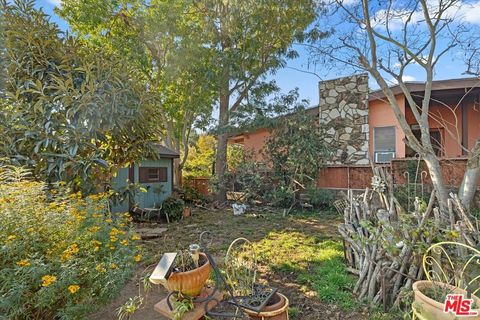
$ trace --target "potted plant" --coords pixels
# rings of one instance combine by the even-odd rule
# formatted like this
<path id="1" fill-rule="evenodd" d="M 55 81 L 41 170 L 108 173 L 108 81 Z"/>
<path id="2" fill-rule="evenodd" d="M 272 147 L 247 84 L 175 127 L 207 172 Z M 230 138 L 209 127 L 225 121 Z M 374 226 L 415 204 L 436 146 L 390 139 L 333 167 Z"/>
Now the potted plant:
<path id="1" fill-rule="evenodd" d="M 261 320 L 267 319 L 278 320 L 288 320 L 288 313 L 289 301 L 287 297 L 280 293 L 276 292 L 274 296 L 270 300 L 268 304 L 258 313 L 251 310 L 245 309 L 244 310 L 248 315 L 250 319 Z"/>
<path id="2" fill-rule="evenodd" d="M 448 294 L 462 294 L 465 298 L 469 297 L 467 291 L 445 283 L 430 281 L 418 281 L 413 284 L 414 298 L 413 307 L 413 311 L 423 319 L 450 320 L 458 319 L 459 316 L 452 313 L 445 313 L 445 300 Z M 462 316 L 462 319 L 480 319 L 480 298 L 479 298 L 472 294 L 470 298 L 474 300 L 471 311 L 478 311 L 479 315 L 475 316 Z"/>
<path id="3" fill-rule="evenodd" d="M 198 259 L 193 255 L 187 252 L 180 252 L 177 256 L 175 260 L 172 272 L 166 281 L 162 282 L 162 285 L 170 292 L 177 291 L 186 296 L 195 297 L 199 295 L 209 277 L 212 268 L 207 256 L 203 253 L 198 253 Z"/>

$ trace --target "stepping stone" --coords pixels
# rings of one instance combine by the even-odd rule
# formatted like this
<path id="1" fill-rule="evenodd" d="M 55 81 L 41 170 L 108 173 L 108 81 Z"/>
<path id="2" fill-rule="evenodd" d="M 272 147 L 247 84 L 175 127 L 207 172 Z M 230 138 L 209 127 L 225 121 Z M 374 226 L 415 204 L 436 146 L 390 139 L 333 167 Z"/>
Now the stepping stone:
<path id="1" fill-rule="evenodd" d="M 164 232 L 168 230 L 167 228 L 163 228 L 157 227 L 159 228 L 141 228 L 136 230 L 136 231 L 140 236 L 143 239 L 151 239 L 160 237 Z"/>

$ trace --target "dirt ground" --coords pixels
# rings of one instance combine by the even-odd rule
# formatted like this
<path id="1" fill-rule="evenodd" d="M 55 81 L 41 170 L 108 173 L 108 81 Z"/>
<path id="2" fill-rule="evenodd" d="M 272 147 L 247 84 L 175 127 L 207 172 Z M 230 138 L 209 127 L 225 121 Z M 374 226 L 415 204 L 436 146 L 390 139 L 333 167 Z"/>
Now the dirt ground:
<path id="1" fill-rule="evenodd" d="M 96 320 L 112 320 L 117 319 L 117 309 L 130 298 L 139 294 L 139 278 L 144 274 L 148 274 L 164 252 L 176 251 L 185 248 L 192 243 L 198 243 L 199 235 L 204 231 L 210 231 L 213 235 L 213 239 L 209 248 L 210 252 L 216 257 L 216 261 L 221 261 L 231 241 L 239 237 L 245 237 L 252 241 L 258 241 L 265 237 L 269 232 L 289 230 L 297 231 L 324 239 L 338 239 L 337 231 L 338 218 L 316 214 L 305 216 L 292 216 L 284 217 L 280 214 L 264 210 L 238 217 L 233 217 L 231 210 L 193 210 L 193 216 L 170 224 L 163 237 L 150 240 L 144 242 L 146 259 L 142 267 L 122 291 L 119 297 L 109 305 L 103 307 L 89 319 Z M 300 285 L 296 283 L 296 278 L 295 274 L 280 275 L 272 272 L 268 272 L 261 275 L 272 286 L 276 287 L 290 299 L 290 306 L 298 310 L 297 314 L 290 318 L 311 320 L 322 319 L 368 319 L 367 310 L 362 309 L 352 312 L 345 312 L 335 305 L 322 303 L 314 293 L 299 289 Z M 153 286 L 152 290 L 148 293 L 141 308 L 130 318 L 135 320 L 165 319 L 157 314 L 153 309 L 153 305 L 167 295 L 166 291 L 160 286 Z M 151 269 L 144 272 L 147 267 Z"/>

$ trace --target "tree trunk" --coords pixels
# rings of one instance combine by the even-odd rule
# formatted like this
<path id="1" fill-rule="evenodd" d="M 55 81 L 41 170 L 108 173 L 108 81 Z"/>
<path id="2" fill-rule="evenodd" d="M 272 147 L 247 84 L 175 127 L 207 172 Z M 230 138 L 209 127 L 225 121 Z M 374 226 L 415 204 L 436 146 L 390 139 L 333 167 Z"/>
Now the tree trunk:
<path id="1" fill-rule="evenodd" d="M 443 177 L 439 160 L 436 155 L 432 154 L 428 154 L 430 155 L 425 156 L 424 160 L 427 166 L 433 186 L 436 192 L 440 210 L 442 214 L 442 216 L 447 217 L 448 215 L 448 191 L 445 185 L 444 179 Z"/>
<path id="2" fill-rule="evenodd" d="M 173 160 L 174 170 L 174 178 L 173 176 L 174 182 L 174 186 L 178 187 L 176 188 L 181 188 L 182 186 L 182 167 L 180 159 L 175 159 Z"/>
<path id="3" fill-rule="evenodd" d="M 461 184 L 459 190 L 458 194 L 463 206 L 469 210 L 477 189 L 480 176 L 480 141 L 477 141 L 476 145 L 472 150 L 469 157 L 466 170 Z"/>
<path id="4" fill-rule="evenodd" d="M 228 133 L 225 131 L 228 124 L 229 116 L 228 118 L 229 104 L 229 88 L 228 77 L 226 77 L 227 80 L 223 83 L 223 87 L 221 88 L 221 92 L 219 104 L 219 125 L 220 131 L 217 137 L 217 147 L 215 167 L 215 173 L 217 180 L 218 185 L 218 189 L 216 197 L 216 200 L 221 203 L 225 202 L 227 199 L 226 195 L 227 191 L 226 179 L 225 174 L 227 170 L 227 145 Z"/>

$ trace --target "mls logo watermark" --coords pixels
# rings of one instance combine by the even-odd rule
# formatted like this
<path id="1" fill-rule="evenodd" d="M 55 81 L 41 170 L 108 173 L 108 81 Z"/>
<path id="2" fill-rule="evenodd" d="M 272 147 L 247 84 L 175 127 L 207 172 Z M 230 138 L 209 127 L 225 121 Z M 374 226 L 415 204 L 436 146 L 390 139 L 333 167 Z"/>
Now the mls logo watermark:
<path id="1" fill-rule="evenodd" d="M 446 297 L 444 307 L 444 312 L 447 313 L 453 312 L 452 313 L 457 316 L 477 316 L 479 311 L 474 310 L 473 312 L 472 309 L 473 299 L 464 298 L 464 294 L 448 294 Z"/>

